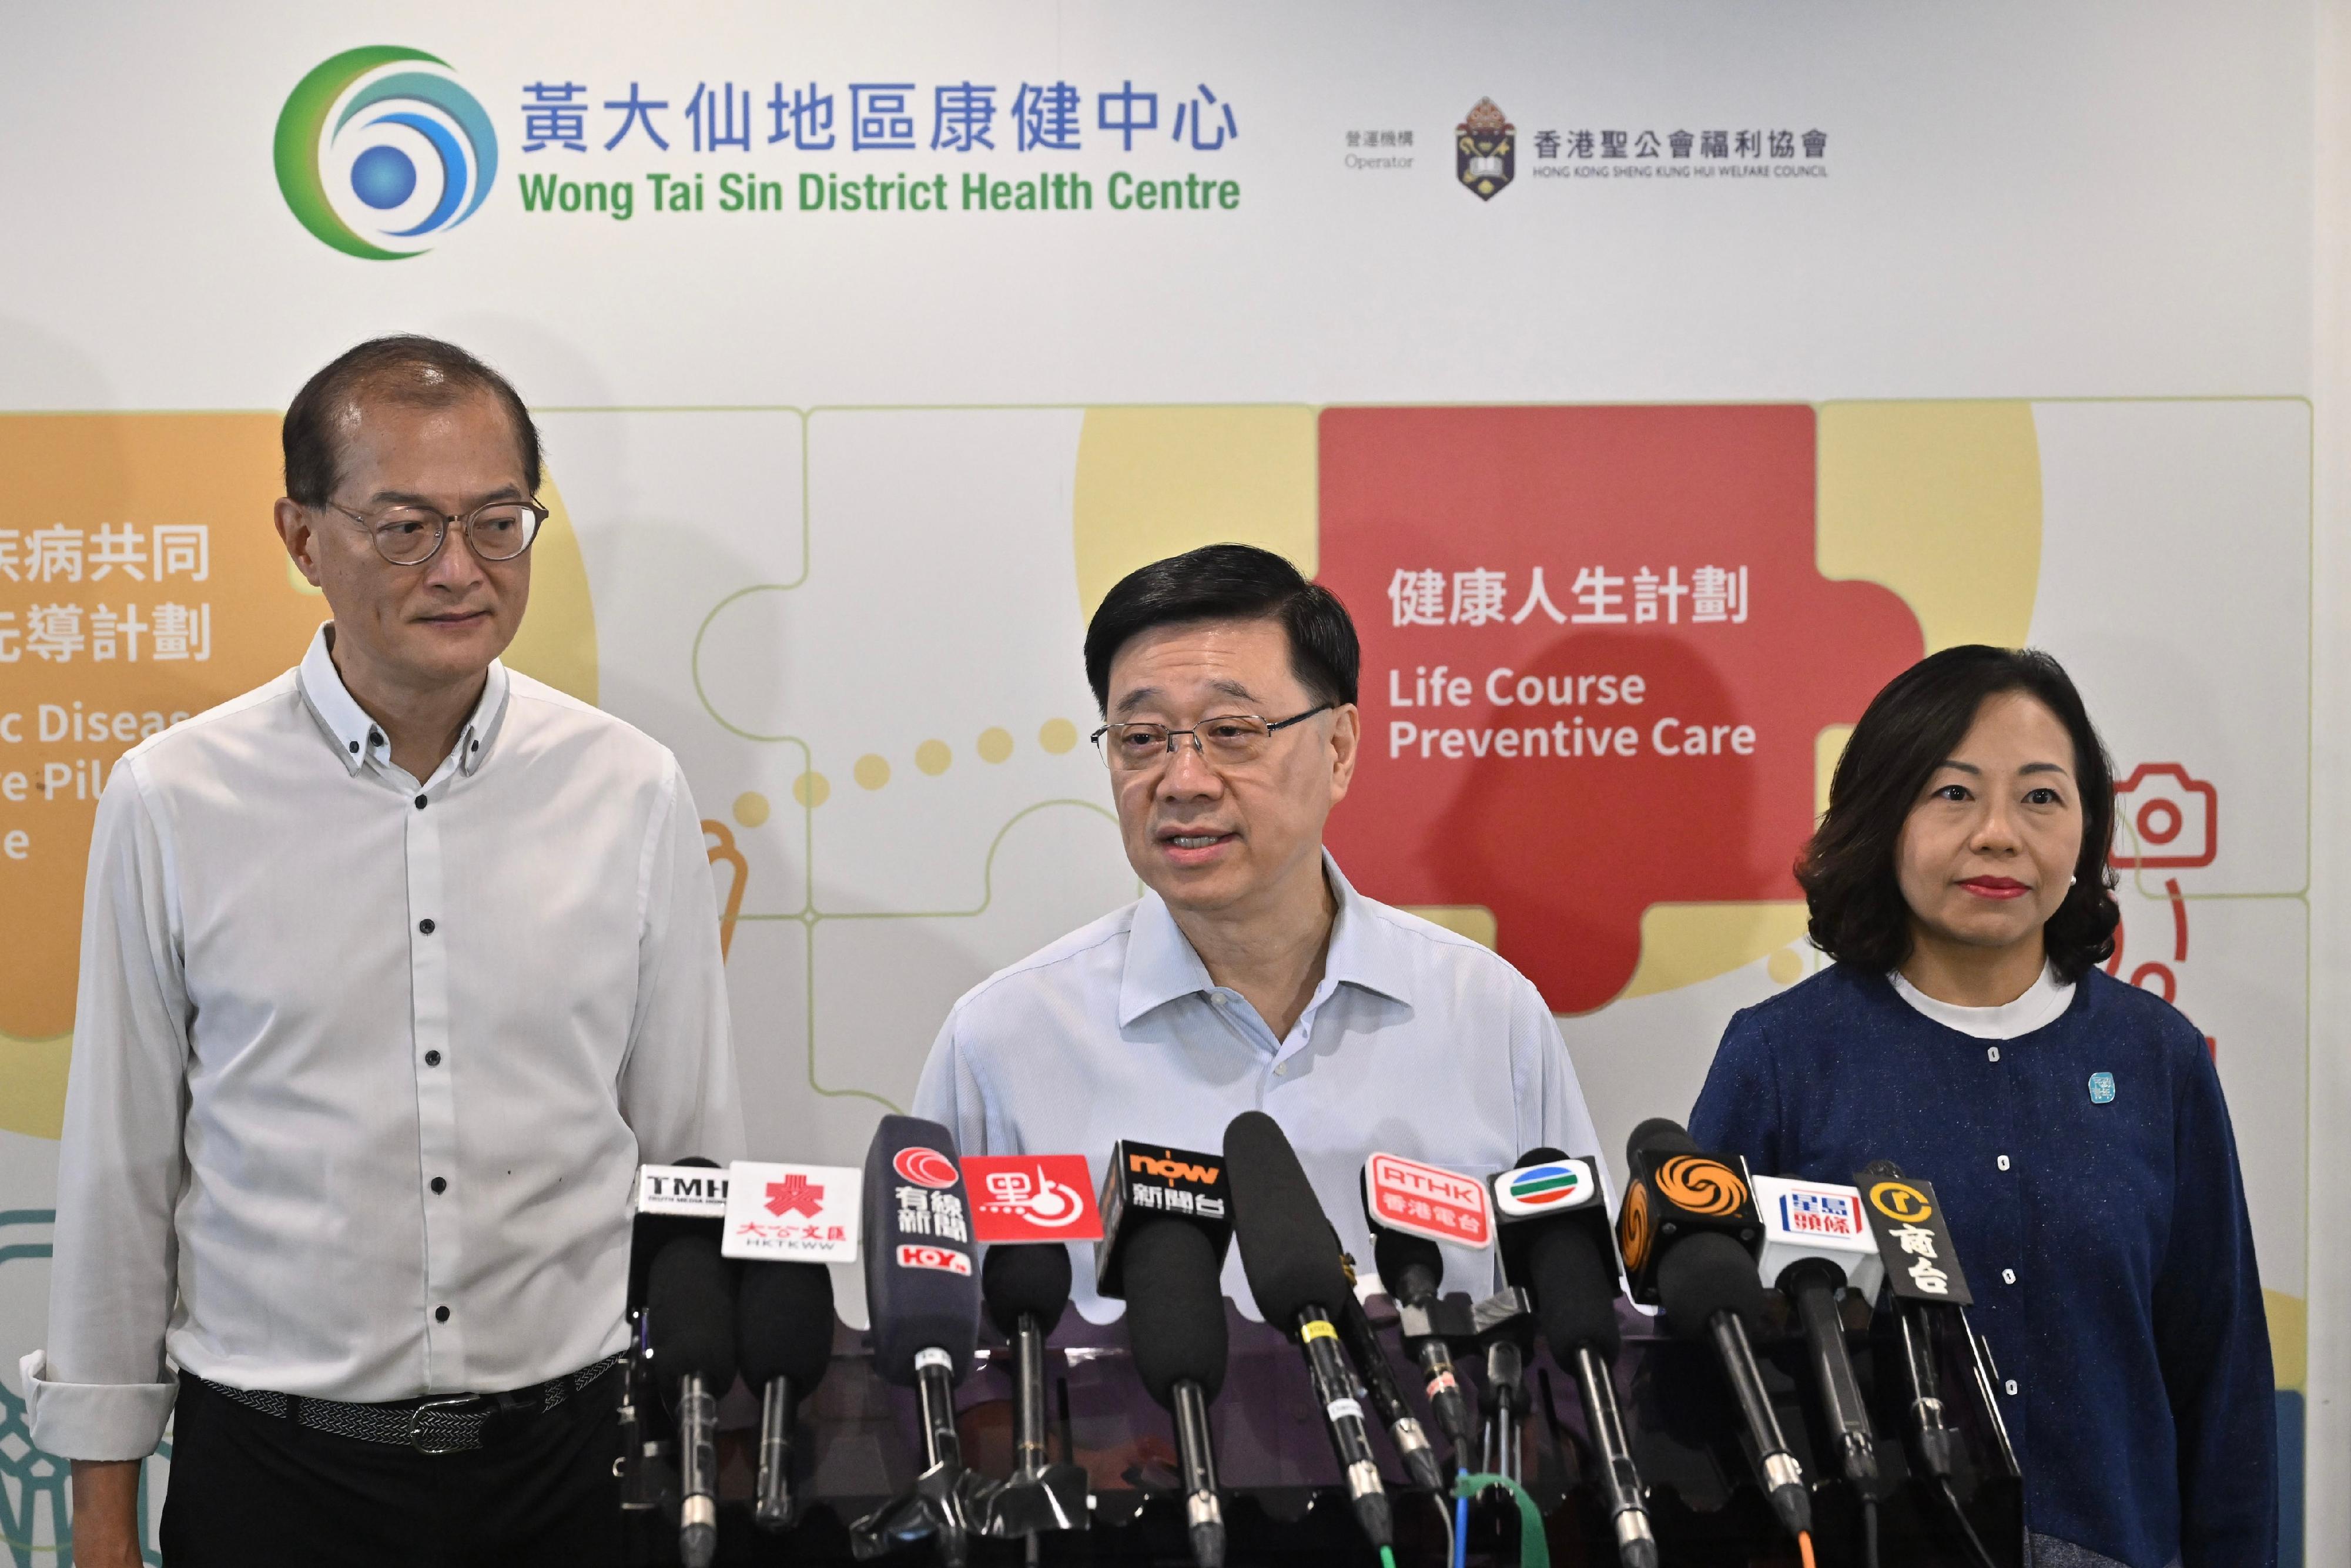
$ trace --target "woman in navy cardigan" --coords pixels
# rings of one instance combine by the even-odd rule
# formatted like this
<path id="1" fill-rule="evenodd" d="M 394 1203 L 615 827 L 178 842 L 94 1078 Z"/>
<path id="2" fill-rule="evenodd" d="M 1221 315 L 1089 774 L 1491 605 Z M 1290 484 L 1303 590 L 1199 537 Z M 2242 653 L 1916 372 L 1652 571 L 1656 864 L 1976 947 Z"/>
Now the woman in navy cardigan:
<path id="1" fill-rule="evenodd" d="M 2112 768 L 2072 681 L 2047 654 L 1970 645 L 1937 653 L 1893 680 L 1865 712 L 1834 774 L 1829 808 L 1798 865 L 1813 942 L 1837 962 L 1798 986 L 1732 1019 L 1689 1122 L 1701 1146 L 1745 1155 L 1756 1171 L 1842 1183 L 1879 1156 L 1932 1182 L 1945 1204 L 1999 1372 L 2003 1416 L 2022 1467 L 2034 1568 L 2266 1568 L 2276 1562 L 2275 1397 L 2264 1312 L 2231 1127 L 2205 1039 L 2170 1004 L 2102 972 L 2119 918 L 2107 862 L 2113 824 Z"/>

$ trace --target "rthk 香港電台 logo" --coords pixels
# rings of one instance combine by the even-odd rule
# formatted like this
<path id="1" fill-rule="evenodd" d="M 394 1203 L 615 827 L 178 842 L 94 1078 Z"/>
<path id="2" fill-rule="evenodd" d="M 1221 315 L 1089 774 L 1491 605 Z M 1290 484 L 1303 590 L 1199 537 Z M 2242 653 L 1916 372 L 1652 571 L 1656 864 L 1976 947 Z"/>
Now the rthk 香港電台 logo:
<path id="1" fill-rule="evenodd" d="M 311 70 L 292 90 L 277 120 L 274 164 L 282 193 L 294 215 L 319 240 L 351 256 L 371 259 L 402 259 L 425 251 L 436 236 L 469 218 L 486 197 L 496 172 L 496 141 L 480 101 L 449 74 L 445 62 L 418 50 L 373 45 L 340 53 Z"/>

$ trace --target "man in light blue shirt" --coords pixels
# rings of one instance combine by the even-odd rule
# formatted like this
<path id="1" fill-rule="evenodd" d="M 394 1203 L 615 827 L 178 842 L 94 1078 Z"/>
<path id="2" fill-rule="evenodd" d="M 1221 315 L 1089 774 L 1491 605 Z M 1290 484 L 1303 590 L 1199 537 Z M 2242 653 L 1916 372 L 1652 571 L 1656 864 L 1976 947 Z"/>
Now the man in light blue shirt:
<path id="1" fill-rule="evenodd" d="M 1322 845 L 1323 822 L 1345 795 L 1359 758 L 1358 640 L 1343 605 L 1278 556 L 1249 546 L 1218 544 L 1142 568 L 1113 587 L 1092 620 L 1084 646 L 1088 675 L 1106 722 L 1094 739 L 1108 766 L 1127 856 L 1148 890 L 1144 896 L 994 976 L 956 1002 L 917 1087 L 915 1112 L 953 1127 L 964 1154 L 1084 1154 L 1099 1183 L 1113 1143 L 1123 1137 L 1215 1153 L 1235 1114 L 1261 1108 L 1287 1132 L 1345 1246 L 1368 1270 L 1371 1250 L 1358 1188 L 1365 1157 L 1383 1150 L 1485 1177 L 1541 1144 L 1596 1157 L 1596 1135 L 1555 1022 L 1535 987 L 1489 948 L 1355 892 Z M 1447 1287 L 1482 1294 L 1496 1283 L 1491 1259 L 1448 1248 Z M 1236 1250 L 1225 1273 L 1228 1294 L 1248 1302 Z M 1102 1317 L 1082 1266 L 1075 1302 Z"/>

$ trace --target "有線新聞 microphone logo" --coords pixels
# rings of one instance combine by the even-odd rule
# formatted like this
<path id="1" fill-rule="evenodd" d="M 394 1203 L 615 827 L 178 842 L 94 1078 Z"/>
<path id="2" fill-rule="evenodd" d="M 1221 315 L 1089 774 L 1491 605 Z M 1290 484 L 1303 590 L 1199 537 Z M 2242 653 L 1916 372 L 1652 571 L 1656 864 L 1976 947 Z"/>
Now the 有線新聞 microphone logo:
<path id="1" fill-rule="evenodd" d="M 917 1186 L 936 1189 L 954 1187 L 958 1177 L 955 1162 L 937 1151 L 920 1145 L 914 1145 L 899 1151 L 893 1159 L 893 1169 L 904 1179 Z"/>
<path id="2" fill-rule="evenodd" d="M 1748 1201 L 1748 1188 L 1740 1176 L 1721 1162 L 1705 1155 L 1675 1155 L 1658 1167 L 1656 1178 L 1659 1195 L 1679 1207 L 1698 1215 L 1726 1216 L 1737 1213 Z"/>

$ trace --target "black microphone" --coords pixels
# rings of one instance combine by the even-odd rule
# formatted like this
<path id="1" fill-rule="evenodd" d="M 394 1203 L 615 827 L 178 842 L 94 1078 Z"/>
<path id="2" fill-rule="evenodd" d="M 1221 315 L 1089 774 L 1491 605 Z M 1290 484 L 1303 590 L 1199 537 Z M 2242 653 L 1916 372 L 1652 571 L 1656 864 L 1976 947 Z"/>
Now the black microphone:
<path id="1" fill-rule="evenodd" d="M 1943 1483 L 1956 1473 L 1962 1441 L 1946 1416 L 1933 1347 L 1934 1313 L 1942 1306 L 1963 1308 L 1973 1301 L 1931 1183 L 1904 1176 L 1891 1161 L 1879 1160 L 1856 1174 L 1856 1186 L 1865 1197 L 1863 1209 L 1892 1291 L 1908 1392 L 1909 1439 L 1921 1470 Z M 1996 1401 L 1990 1406 L 1995 1422 L 2000 1418 Z"/>
<path id="2" fill-rule="evenodd" d="M 971 1238 L 969 1207 L 951 1133 L 935 1121 L 894 1114 L 883 1117 L 867 1154 L 862 1182 L 864 1265 L 875 1374 L 891 1385 L 915 1389 L 922 1424 L 925 1466 L 911 1491 L 852 1525 L 852 1550 L 862 1558 L 928 1538 L 952 1568 L 967 1562 L 977 1488 L 963 1464 L 953 1405 L 953 1388 L 970 1370 L 976 1351 L 981 1301 Z"/>
<path id="3" fill-rule="evenodd" d="M 1659 1559 L 1642 1481 L 1629 1452 L 1611 1370 L 1622 1341 L 1614 1306 L 1620 1296 L 1615 1253 L 1601 1188 L 1592 1165 L 1545 1146 L 1524 1152 L 1517 1166 L 1493 1180 L 1498 1234 L 1507 1280 L 1532 1295 L 1538 1322 L 1555 1356 L 1576 1379 L 1599 1482 L 1624 1568 L 1656 1568 Z"/>
<path id="4" fill-rule="evenodd" d="M 715 1555 L 717 1526 L 716 1401 L 736 1379 L 735 1281 L 714 1237 L 689 1234 L 668 1240 L 650 1266 L 645 1309 L 651 1323 L 653 1373 L 663 1400 L 674 1416 L 678 1426 L 681 1482 L 680 1552 L 686 1568 L 706 1568 Z"/>
<path id="5" fill-rule="evenodd" d="M 1420 1367 L 1432 1414 L 1452 1447 L 1458 1466 L 1473 1451 L 1476 1415 L 1458 1376 L 1443 1320 L 1445 1310 L 1439 1294 L 1444 1263 L 1436 1243 L 1426 1238 L 1380 1227 L 1374 1224 L 1374 1262 L 1380 1280 L 1398 1303 L 1400 1330 Z"/>
<path id="6" fill-rule="evenodd" d="M 623 1511 L 676 1511 L 678 1493 L 677 1470 L 667 1456 L 653 1407 L 661 1396 L 653 1375 L 652 1322 L 646 1308 L 653 1263 L 670 1241 L 683 1236 L 721 1237 L 730 1176 L 706 1158 L 693 1155 L 674 1165 L 643 1165 L 639 1167 L 632 1214 L 626 1306 L 631 1323 L 631 1343 L 624 1361 L 617 1416 L 622 1451 L 616 1469 Z"/>
<path id="7" fill-rule="evenodd" d="M 1869 1507 L 1878 1476 L 1875 1435 L 1860 1392 L 1842 1320 L 1839 1299 L 1847 1291 L 1874 1303 L 1884 1270 L 1864 1216 L 1862 1195 L 1855 1187 L 1755 1175 L 1752 1186 L 1764 1231 L 1759 1276 L 1781 1291 L 1792 1305 L 1805 1338 L 1807 1372 L 1844 1478 Z"/>
<path id="8" fill-rule="evenodd" d="M 1235 1117 L 1223 1136 L 1226 1164 L 1234 1196 L 1236 1228 L 1248 1283 L 1266 1320 L 1297 1333 L 1357 1519 L 1374 1546 L 1392 1545 L 1391 1510 L 1340 1344 L 1331 1306 L 1352 1294 L 1334 1235 L 1292 1147 L 1278 1124 L 1264 1113 L 1252 1111 Z"/>
<path id="9" fill-rule="evenodd" d="M 1678 1124 L 1657 1117 L 1637 1126 L 1627 1145 L 1630 1179 L 1619 1222 L 1620 1246 L 1637 1289 L 1662 1305 L 1669 1327 L 1684 1337 L 1712 1342 L 1733 1392 L 1764 1490 L 1778 1517 L 1792 1535 L 1810 1531 L 1810 1499 L 1800 1463 L 1790 1449 L 1762 1384 L 1750 1337 L 1760 1326 L 1763 1301 L 1753 1248 L 1761 1229 L 1742 1166 L 1699 1151 Z"/>
<path id="10" fill-rule="evenodd" d="M 787 1528 L 795 1511 L 791 1490 L 792 1435 L 799 1406 L 822 1379 L 830 1364 L 834 1322 L 833 1289 L 830 1270 L 820 1263 L 747 1262 L 743 1264 L 736 1313 L 739 1363 L 746 1385 L 762 1392 L 762 1412 L 754 1519 L 761 1528 L 772 1531 Z"/>
<path id="11" fill-rule="evenodd" d="M 1134 1367 L 1147 1394 L 1174 1417 L 1191 1551 L 1197 1568 L 1223 1568 L 1226 1543 L 1208 1407 L 1220 1392 L 1228 1364 L 1228 1323 L 1219 1277 L 1232 1233 L 1228 1193 L 1220 1158 L 1123 1140 L 1113 1147 L 1101 1200 L 1105 1234 L 1097 1252 L 1098 1289 L 1106 1296 L 1123 1297 Z"/>
<path id="12" fill-rule="evenodd" d="M 1041 1531 L 1086 1529 L 1088 1479 L 1083 1468 L 1071 1463 L 1050 1464 L 1047 1447 L 1046 1338 L 1065 1313 L 1072 1273 L 1067 1246 L 1056 1243 L 995 1243 L 985 1253 L 982 1273 L 983 1301 L 989 1319 L 1012 1345 L 1014 1364 L 1014 1471 L 1008 1481 L 992 1495 L 987 1532 L 1000 1536 L 1032 1536 Z"/>

